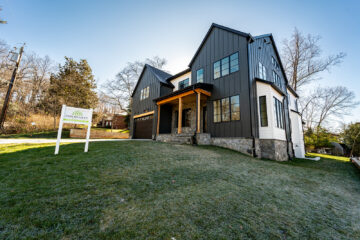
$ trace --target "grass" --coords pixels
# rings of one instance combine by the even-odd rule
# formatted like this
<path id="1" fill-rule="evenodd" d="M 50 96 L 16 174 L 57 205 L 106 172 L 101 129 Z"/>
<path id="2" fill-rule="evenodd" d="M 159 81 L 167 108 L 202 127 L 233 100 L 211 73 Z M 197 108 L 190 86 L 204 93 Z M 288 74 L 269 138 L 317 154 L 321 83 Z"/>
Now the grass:
<path id="1" fill-rule="evenodd" d="M 28 138 L 57 138 L 57 131 L 43 131 L 45 132 L 30 133 L 14 134 L 10 134 L 0 135 L 0 138 L 23 138 L 21 139 Z M 70 130 L 63 130 L 62 133 L 62 138 L 70 138 Z"/>
<path id="2" fill-rule="evenodd" d="M 310 157 L 319 157 L 323 158 L 332 159 L 340 161 L 350 161 L 349 158 L 349 157 L 336 156 L 327 154 L 312 153 L 308 153 L 306 154 Z"/>
<path id="3" fill-rule="evenodd" d="M 317 162 L 306 160 L 298 160 L 282 163 L 251 158 L 230 150 L 210 146 L 199 147 L 152 142 L 125 141 L 121 142 L 95 142 L 90 144 L 88 153 L 83 153 L 84 144 L 70 144 L 62 146 L 59 155 L 53 155 L 54 146 L 42 145 L 31 149 L 29 145 L 12 145 L 0 154 L 0 239 L 172 239 L 276 239 L 360 239 L 360 172 L 349 162 L 323 158 Z"/>

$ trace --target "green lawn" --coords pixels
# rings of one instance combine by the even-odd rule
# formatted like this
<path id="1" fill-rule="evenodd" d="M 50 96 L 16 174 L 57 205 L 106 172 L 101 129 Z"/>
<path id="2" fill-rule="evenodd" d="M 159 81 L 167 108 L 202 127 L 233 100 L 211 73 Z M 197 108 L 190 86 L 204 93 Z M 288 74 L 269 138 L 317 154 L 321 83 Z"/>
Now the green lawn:
<path id="1" fill-rule="evenodd" d="M 284 163 L 251 158 L 230 150 L 214 147 L 200 147 L 152 142 L 130 141 L 121 142 L 91 142 L 88 153 L 83 153 L 84 144 L 69 144 L 61 146 L 59 155 L 53 156 L 54 146 L 42 145 L 35 149 L 33 145 L 0 145 L 0 239 L 172 239 L 263 239 L 360 239 L 360 172 L 349 162 L 323 158 L 319 161 L 300 160 Z"/>
<path id="2" fill-rule="evenodd" d="M 31 133 L 15 134 L 10 134 L 0 135 L 0 138 L 57 138 L 57 131 L 48 131 L 44 132 Z M 62 132 L 62 138 L 70 138 L 70 130 L 65 130 L 65 128 Z"/>

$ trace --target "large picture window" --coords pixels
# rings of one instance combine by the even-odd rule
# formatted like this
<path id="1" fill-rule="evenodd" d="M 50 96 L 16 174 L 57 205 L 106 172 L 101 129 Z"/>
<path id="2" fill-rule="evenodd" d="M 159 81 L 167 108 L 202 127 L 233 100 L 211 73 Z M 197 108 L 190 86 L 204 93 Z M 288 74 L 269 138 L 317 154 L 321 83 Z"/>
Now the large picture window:
<path id="1" fill-rule="evenodd" d="M 229 97 L 214 101 L 213 100 L 214 114 L 214 121 L 215 123 L 220 122 L 224 122 L 231 121 L 240 120 L 240 97 L 241 96 L 237 95 L 235 96 Z"/>
<path id="2" fill-rule="evenodd" d="M 259 99 L 260 115 L 260 119 L 261 127 L 266 127 L 268 126 L 267 109 L 266 100 L 266 96 L 260 96 Z"/>
<path id="3" fill-rule="evenodd" d="M 221 111 L 220 100 L 217 100 L 213 102 L 214 112 L 214 120 L 215 124 L 217 122 L 221 122 Z"/>
<path id="4" fill-rule="evenodd" d="M 181 89 L 183 89 L 189 86 L 189 78 L 188 78 L 184 80 L 183 80 L 178 83 L 178 87 L 179 91 Z"/>
<path id="5" fill-rule="evenodd" d="M 197 72 L 197 83 L 203 82 L 204 80 L 204 73 L 203 69 L 199 69 Z"/>
<path id="6" fill-rule="evenodd" d="M 213 67 L 214 73 L 214 79 L 216 79 L 227 75 L 231 73 L 235 72 L 239 70 L 239 55 L 237 52 L 220 60 L 214 63 Z"/>
<path id="7" fill-rule="evenodd" d="M 237 96 L 233 96 L 230 98 L 231 106 L 231 120 L 240 120 L 240 97 L 238 94 Z"/>
<path id="8" fill-rule="evenodd" d="M 276 98 L 274 96 L 274 111 L 276 122 L 276 127 L 281 128 L 283 129 L 284 127 L 283 110 L 283 103 Z"/>
<path id="9" fill-rule="evenodd" d="M 225 99 L 221 99 L 221 107 L 222 117 L 222 121 L 227 122 L 225 121 L 230 121 L 230 103 L 229 98 L 223 98 Z"/>

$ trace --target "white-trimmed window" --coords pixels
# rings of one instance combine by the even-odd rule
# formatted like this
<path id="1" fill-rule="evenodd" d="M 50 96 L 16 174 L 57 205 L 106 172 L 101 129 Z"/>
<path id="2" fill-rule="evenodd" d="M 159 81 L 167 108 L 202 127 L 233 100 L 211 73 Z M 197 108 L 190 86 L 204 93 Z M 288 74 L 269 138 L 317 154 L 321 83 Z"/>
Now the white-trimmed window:
<path id="1" fill-rule="evenodd" d="M 141 90 L 140 96 L 140 100 L 143 100 L 149 97 L 149 86 L 146 87 Z"/>
<path id="2" fill-rule="evenodd" d="M 272 57 L 272 64 L 276 70 L 279 70 L 280 68 L 280 66 L 274 57 Z"/>
<path id="3" fill-rule="evenodd" d="M 266 80 L 266 68 L 260 61 L 258 65 L 259 77 L 261 79 Z"/>
<path id="4" fill-rule="evenodd" d="M 272 72 L 273 74 L 273 81 L 277 86 L 281 88 L 282 87 L 281 80 L 280 76 L 274 71 Z"/>

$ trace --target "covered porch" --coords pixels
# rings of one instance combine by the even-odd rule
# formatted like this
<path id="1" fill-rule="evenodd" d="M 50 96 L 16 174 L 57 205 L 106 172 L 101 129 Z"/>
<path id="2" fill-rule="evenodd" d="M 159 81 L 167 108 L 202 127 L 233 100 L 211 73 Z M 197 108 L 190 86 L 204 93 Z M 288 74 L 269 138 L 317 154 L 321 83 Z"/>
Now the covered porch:
<path id="1" fill-rule="evenodd" d="M 198 83 L 171 93 L 155 100 L 157 107 L 157 118 L 156 135 L 166 134 L 177 135 L 175 136 L 186 135 L 192 136 L 198 133 L 206 132 L 207 120 L 207 114 L 206 103 L 211 94 L 212 84 Z"/>

